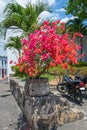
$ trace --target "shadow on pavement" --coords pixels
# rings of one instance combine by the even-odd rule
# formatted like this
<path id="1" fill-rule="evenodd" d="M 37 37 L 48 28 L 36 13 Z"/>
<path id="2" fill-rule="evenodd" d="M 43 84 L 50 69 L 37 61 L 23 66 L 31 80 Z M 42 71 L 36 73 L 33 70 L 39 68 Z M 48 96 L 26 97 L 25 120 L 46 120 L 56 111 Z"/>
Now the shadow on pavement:
<path id="1" fill-rule="evenodd" d="M 0 95 L 1 98 L 4 98 L 8 96 L 11 96 L 13 94 L 6 94 L 4 95 Z"/>
<path id="2" fill-rule="evenodd" d="M 67 100 L 77 105 L 82 106 L 83 106 L 83 102 L 84 104 L 83 100 L 81 103 L 76 103 L 73 98 L 66 94 L 61 94 L 61 96 L 67 99 L 69 99 Z"/>
<path id="3" fill-rule="evenodd" d="M 10 90 L 6 90 L 6 92 L 13 92 Z"/>

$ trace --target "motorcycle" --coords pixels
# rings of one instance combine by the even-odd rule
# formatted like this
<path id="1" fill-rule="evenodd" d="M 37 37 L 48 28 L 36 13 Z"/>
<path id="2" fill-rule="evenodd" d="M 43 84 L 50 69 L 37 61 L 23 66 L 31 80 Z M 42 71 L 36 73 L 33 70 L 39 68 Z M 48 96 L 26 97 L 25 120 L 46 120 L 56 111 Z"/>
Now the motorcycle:
<path id="1" fill-rule="evenodd" d="M 87 85 L 87 76 L 81 76 L 75 75 L 75 80 L 81 80 L 84 84 L 85 88 L 85 92 L 82 88 L 83 91 L 81 92 L 86 95 L 84 96 L 87 96 L 86 92 L 87 90 L 86 83 Z"/>
<path id="2" fill-rule="evenodd" d="M 85 91 L 84 84 L 81 80 L 75 79 L 74 81 L 71 77 L 64 75 L 62 81 L 63 82 L 58 83 L 57 88 L 58 91 L 62 93 L 66 93 L 67 91 L 68 95 L 69 95 L 73 98 L 76 103 L 81 103 L 83 98 L 82 91 L 81 93 L 82 90 L 80 89 L 84 89 Z"/>

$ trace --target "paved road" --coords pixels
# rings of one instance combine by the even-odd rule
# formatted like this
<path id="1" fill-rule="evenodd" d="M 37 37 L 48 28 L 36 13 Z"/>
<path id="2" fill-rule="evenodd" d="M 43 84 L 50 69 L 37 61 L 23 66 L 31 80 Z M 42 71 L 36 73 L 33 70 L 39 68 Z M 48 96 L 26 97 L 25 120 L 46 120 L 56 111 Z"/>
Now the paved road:
<path id="1" fill-rule="evenodd" d="M 25 121 L 23 118 L 21 111 L 18 106 L 14 98 L 11 93 L 9 87 L 9 83 L 8 85 L 7 80 L 6 80 L 1 81 L 0 79 L 0 130 L 23 130 L 27 130 L 26 128 L 24 129 L 23 126 L 23 124 L 24 126 L 26 122 Z"/>
<path id="2" fill-rule="evenodd" d="M 8 85 L 7 80 L 1 81 L 0 79 L 0 130 L 31 130 L 27 124 L 27 123 L 24 119 L 22 115 L 21 111 L 18 106 L 14 98 L 11 93 L 9 87 L 9 83 Z M 83 106 L 76 106 L 79 108 L 83 110 L 85 114 L 85 116 L 83 120 L 78 121 L 71 123 L 66 124 L 58 128 L 58 130 L 87 130 L 87 100 L 85 99 L 84 98 L 82 105 Z M 73 107 L 76 104 L 72 103 L 71 103 Z"/>

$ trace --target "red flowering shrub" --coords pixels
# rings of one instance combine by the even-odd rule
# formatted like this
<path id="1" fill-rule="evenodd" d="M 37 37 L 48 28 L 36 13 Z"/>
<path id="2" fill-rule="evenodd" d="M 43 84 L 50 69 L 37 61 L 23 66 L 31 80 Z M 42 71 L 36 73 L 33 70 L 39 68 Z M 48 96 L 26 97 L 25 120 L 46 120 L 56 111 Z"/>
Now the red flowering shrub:
<path id="1" fill-rule="evenodd" d="M 81 48 L 81 47 L 77 45 L 74 41 L 76 37 L 82 35 L 77 33 L 76 34 L 75 33 L 71 39 L 68 33 L 64 33 L 65 27 L 64 23 L 61 23 L 60 25 L 60 21 L 57 21 L 50 23 L 47 21 L 45 21 L 41 27 L 37 30 L 36 30 L 32 33 L 28 35 L 28 39 L 22 39 L 22 42 L 23 44 L 21 57 L 19 58 L 18 63 L 19 64 L 15 65 L 20 67 L 20 72 L 22 72 L 26 73 L 28 76 L 33 77 L 31 76 L 35 77 L 39 76 L 43 73 L 47 71 L 50 67 L 55 67 L 59 65 L 60 65 L 64 68 L 67 68 L 69 64 L 76 64 L 78 60 L 79 56 L 77 51 Z"/>

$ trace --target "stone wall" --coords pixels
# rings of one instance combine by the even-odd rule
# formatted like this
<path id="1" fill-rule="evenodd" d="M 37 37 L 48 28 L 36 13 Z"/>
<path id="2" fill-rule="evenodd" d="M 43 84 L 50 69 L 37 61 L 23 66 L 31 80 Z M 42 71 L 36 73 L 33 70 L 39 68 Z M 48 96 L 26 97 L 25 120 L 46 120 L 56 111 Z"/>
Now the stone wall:
<path id="1" fill-rule="evenodd" d="M 69 104 L 68 100 L 63 99 L 59 96 L 54 94 L 51 92 L 45 95 L 45 94 L 41 96 L 42 95 L 36 96 L 31 95 L 33 96 L 27 94 L 28 91 L 24 89 L 28 89 L 29 91 L 28 84 L 25 83 L 25 81 L 23 81 L 17 78 L 11 78 L 10 82 L 10 86 L 12 93 L 14 96 L 19 106 L 24 114 L 27 118 L 28 121 L 31 126 L 32 130 L 57 130 L 57 128 L 65 123 L 66 123 L 80 119 L 82 119 L 84 115 L 83 114 L 81 111 L 73 109 L 70 108 L 70 104 Z M 48 92 L 47 89 L 46 92 Z"/>

